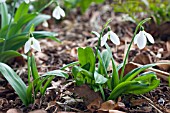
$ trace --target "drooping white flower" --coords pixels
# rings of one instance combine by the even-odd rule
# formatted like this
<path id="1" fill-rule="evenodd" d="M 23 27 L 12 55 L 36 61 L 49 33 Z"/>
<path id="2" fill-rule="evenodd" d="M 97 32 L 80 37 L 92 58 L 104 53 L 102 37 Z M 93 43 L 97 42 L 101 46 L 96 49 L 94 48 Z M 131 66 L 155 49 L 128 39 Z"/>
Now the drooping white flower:
<path id="1" fill-rule="evenodd" d="M 0 0 L 0 3 L 2 3 L 6 2 L 6 0 Z"/>
<path id="2" fill-rule="evenodd" d="M 108 31 L 101 39 L 101 46 L 105 45 L 106 42 L 108 38 L 115 44 L 118 45 L 120 44 L 120 41 L 117 35 L 112 31 Z"/>
<path id="3" fill-rule="evenodd" d="M 136 45 L 140 48 L 138 49 L 143 49 L 146 45 L 147 44 L 147 40 L 148 38 L 149 42 L 153 44 L 154 42 L 154 38 L 148 33 L 143 30 L 141 31 L 135 36 L 134 40 L 134 44 L 138 44 Z"/>
<path id="4" fill-rule="evenodd" d="M 65 13 L 63 9 L 59 6 L 57 6 L 53 11 L 52 16 L 58 20 L 62 17 L 65 17 Z"/>
<path id="5" fill-rule="evenodd" d="M 24 0 L 25 2 L 25 3 L 29 4 L 30 0 Z"/>
<path id="6" fill-rule="evenodd" d="M 30 51 L 31 48 L 36 50 L 40 52 L 41 52 L 40 44 L 38 40 L 37 40 L 33 37 L 31 37 L 25 44 L 24 48 L 24 52 L 25 54 L 29 51 Z"/>

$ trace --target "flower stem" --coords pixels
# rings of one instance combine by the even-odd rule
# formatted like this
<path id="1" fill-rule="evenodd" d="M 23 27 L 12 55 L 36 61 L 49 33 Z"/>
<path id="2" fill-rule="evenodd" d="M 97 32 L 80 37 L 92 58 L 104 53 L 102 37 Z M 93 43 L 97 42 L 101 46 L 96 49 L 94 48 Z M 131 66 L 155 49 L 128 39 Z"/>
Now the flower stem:
<path id="1" fill-rule="evenodd" d="M 15 8 L 17 1 L 18 0 L 14 0 L 14 5 L 12 11 L 11 17 L 9 23 L 9 24 L 5 38 L 5 40 L 3 44 L 2 51 L 2 53 L 5 49 L 7 38 L 8 40 L 9 33 L 10 27 L 11 29 L 12 19 L 13 17 L 15 12 Z"/>
<path id="2" fill-rule="evenodd" d="M 133 42 L 138 30 L 143 24 L 151 19 L 152 18 L 147 18 L 145 19 L 138 24 L 136 28 L 132 39 L 128 48 L 125 58 L 123 62 L 123 65 L 120 76 L 120 82 L 122 80 L 124 73 L 126 62 L 129 55 L 130 49 L 132 45 Z"/>
<path id="3" fill-rule="evenodd" d="M 42 13 L 41 12 L 52 4 L 54 0 L 51 0 L 51 1 L 39 10 L 38 13 Z"/>

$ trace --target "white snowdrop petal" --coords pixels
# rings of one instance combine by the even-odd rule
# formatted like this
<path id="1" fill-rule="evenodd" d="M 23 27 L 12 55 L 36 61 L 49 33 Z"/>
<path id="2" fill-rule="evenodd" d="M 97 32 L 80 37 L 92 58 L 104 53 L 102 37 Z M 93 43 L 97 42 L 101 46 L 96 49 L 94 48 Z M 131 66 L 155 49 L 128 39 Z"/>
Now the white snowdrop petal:
<path id="1" fill-rule="evenodd" d="M 146 45 L 147 41 L 146 36 L 145 36 L 143 31 L 142 31 L 140 32 L 139 33 L 139 37 L 137 39 L 137 46 L 140 48 L 138 49 L 143 49 Z"/>
<path id="2" fill-rule="evenodd" d="M 145 34 L 150 43 L 154 44 L 152 43 L 154 43 L 154 38 L 152 37 L 153 36 L 148 33 L 146 31 Z"/>
<path id="3" fill-rule="evenodd" d="M 91 32 L 96 35 L 98 37 L 100 37 L 100 34 L 98 32 L 94 31 Z"/>
<path id="4" fill-rule="evenodd" d="M 30 39 L 25 43 L 24 48 L 24 52 L 25 54 L 30 50 L 31 46 L 31 44 L 32 40 Z"/>
<path id="5" fill-rule="evenodd" d="M 139 33 L 135 36 L 134 40 L 134 44 L 137 44 L 137 40 L 139 37 Z"/>
<path id="6" fill-rule="evenodd" d="M 0 3 L 2 3 L 6 2 L 6 0 L 0 0 Z"/>
<path id="7" fill-rule="evenodd" d="M 108 33 L 106 33 L 101 39 L 101 46 L 104 46 L 108 38 Z"/>
<path id="8" fill-rule="evenodd" d="M 41 52 L 40 44 L 39 41 L 34 38 L 33 39 L 33 43 L 31 47 L 36 50 L 40 52 Z"/>
<path id="9" fill-rule="evenodd" d="M 60 13 L 57 7 L 53 10 L 52 16 L 57 19 L 59 20 L 61 18 Z"/>
<path id="10" fill-rule="evenodd" d="M 30 1 L 28 0 L 24 0 L 25 2 L 25 3 L 29 4 Z"/>
<path id="11" fill-rule="evenodd" d="M 57 6 L 61 16 L 64 17 L 65 17 L 65 13 L 63 9 L 59 6 Z"/>
<path id="12" fill-rule="evenodd" d="M 110 37 L 110 39 L 114 44 L 119 45 L 120 45 L 120 41 L 118 37 L 113 31 L 109 31 Z"/>

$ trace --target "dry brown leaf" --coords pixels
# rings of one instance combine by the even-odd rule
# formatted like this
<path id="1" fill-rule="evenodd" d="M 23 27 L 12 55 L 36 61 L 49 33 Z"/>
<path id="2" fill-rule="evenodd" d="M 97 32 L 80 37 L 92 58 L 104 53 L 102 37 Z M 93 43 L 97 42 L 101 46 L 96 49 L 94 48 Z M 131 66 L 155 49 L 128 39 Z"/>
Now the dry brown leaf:
<path id="1" fill-rule="evenodd" d="M 93 102 L 96 98 L 101 98 L 100 94 L 98 92 L 94 92 L 91 88 L 90 90 L 90 87 L 86 85 L 81 85 L 83 86 L 73 87 L 75 88 L 71 91 L 76 94 L 80 97 L 81 97 L 85 100 L 85 104 L 88 105 Z"/>
<path id="2" fill-rule="evenodd" d="M 137 68 L 137 66 L 131 63 L 127 63 L 129 64 L 126 64 L 124 72 L 124 76 L 125 75 L 129 72 L 136 68 Z M 122 69 L 119 70 L 119 76 L 120 74 Z"/>
<path id="3" fill-rule="evenodd" d="M 167 51 L 170 52 L 170 41 L 169 39 L 166 43 Z"/>
<path id="4" fill-rule="evenodd" d="M 166 71 L 170 71 L 170 65 L 170 60 L 161 60 L 156 63 L 159 63 L 164 62 L 165 63 L 169 63 L 169 64 L 159 64 L 158 66 L 160 70 Z"/>
<path id="5" fill-rule="evenodd" d="M 141 53 L 143 54 L 139 54 L 134 57 L 133 62 L 138 63 L 143 65 L 152 63 L 152 60 L 150 55 L 148 54 Z"/>
<path id="6" fill-rule="evenodd" d="M 9 109 L 6 113 L 22 113 L 20 110 L 12 108 L 13 109 Z"/>
<path id="7" fill-rule="evenodd" d="M 147 102 L 147 100 L 145 99 L 133 99 L 135 100 L 131 100 L 131 102 L 132 106 L 136 106 L 141 105 Z"/>
<path id="8" fill-rule="evenodd" d="M 101 106 L 99 110 L 100 111 L 106 111 L 113 110 L 123 108 L 126 106 L 122 103 L 120 102 L 115 103 L 115 101 L 111 100 L 109 100 L 101 104 Z"/>
<path id="9" fill-rule="evenodd" d="M 99 98 L 97 98 L 91 103 L 87 106 L 88 110 L 91 110 L 89 111 L 93 112 L 99 109 L 103 100 L 102 100 L 100 96 Z"/>
<path id="10" fill-rule="evenodd" d="M 47 111 L 43 110 L 39 109 L 41 110 L 35 110 L 28 113 L 47 113 Z"/>

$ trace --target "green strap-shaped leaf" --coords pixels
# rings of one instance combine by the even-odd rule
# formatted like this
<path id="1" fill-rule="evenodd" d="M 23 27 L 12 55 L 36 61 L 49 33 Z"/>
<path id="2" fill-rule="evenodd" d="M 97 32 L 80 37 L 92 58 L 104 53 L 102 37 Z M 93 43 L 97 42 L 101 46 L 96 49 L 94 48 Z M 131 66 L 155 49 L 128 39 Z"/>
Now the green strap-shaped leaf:
<path id="1" fill-rule="evenodd" d="M 35 79 L 39 78 L 38 70 L 37 69 L 36 62 L 33 54 L 31 57 L 31 69 L 33 78 Z"/>
<path id="2" fill-rule="evenodd" d="M 3 63 L 0 63 L 0 71 L 5 78 L 6 78 L 9 83 L 14 89 L 24 104 L 24 105 L 28 105 L 29 104 L 27 98 L 27 94 L 26 92 L 27 88 L 25 84 L 19 76 L 14 72 L 12 68 L 11 68 L 7 65 Z"/>
<path id="3" fill-rule="evenodd" d="M 128 73 L 124 76 L 121 82 L 128 81 L 130 81 L 134 78 L 141 72 L 147 69 L 156 65 L 157 64 L 148 64 L 143 66 L 142 66 L 134 69 Z"/>
<path id="4" fill-rule="evenodd" d="M 33 24 L 34 26 L 35 27 L 41 23 L 51 18 L 51 16 L 42 14 L 40 14 L 31 21 L 27 24 L 23 32 L 29 32 L 30 29 Z"/>
<path id="5" fill-rule="evenodd" d="M 54 71 L 50 71 L 42 75 L 42 77 L 47 76 L 51 76 L 52 75 L 60 77 L 68 78 L 69 76 L 67 73 L 61 70 L 52 70 Z"/>
<path id="6" fill-rule="evenodd" d="M 8 15 L 8 11 L 6 3 L 4 2 L 5 3 L 0 3 L 0 7 L 1 21 L 1 30 L 4 26 L 8 25 L 9 20 Z"/>
<path id="7" fill-rule="evenodd" d="M 26 4 L 24 1 L 23 4 L 22 2 L 16 12 L 14 19 L 14 22 L 17 22 L 19 19 L 20 18 L 28 13 L 29 8 L 29 4 Z"/>
<path id="8" fill-rule="evenodd" d="M 9 59 L 20 56 L 22 55 L 16 51 L 10 50 L 9 51 L 5 51 L 0 53 L 0 62 L 7 62 Z"/>

